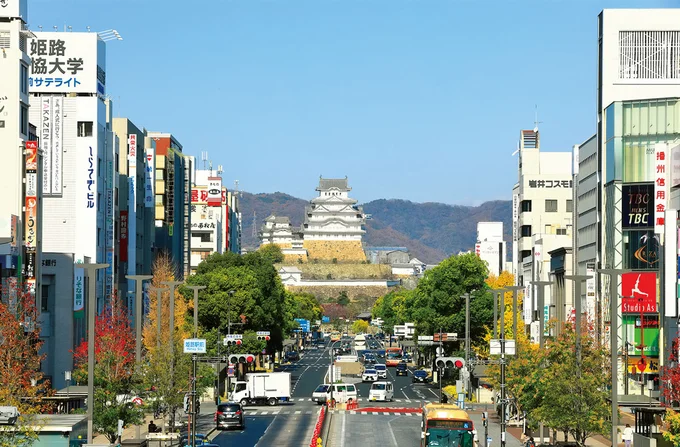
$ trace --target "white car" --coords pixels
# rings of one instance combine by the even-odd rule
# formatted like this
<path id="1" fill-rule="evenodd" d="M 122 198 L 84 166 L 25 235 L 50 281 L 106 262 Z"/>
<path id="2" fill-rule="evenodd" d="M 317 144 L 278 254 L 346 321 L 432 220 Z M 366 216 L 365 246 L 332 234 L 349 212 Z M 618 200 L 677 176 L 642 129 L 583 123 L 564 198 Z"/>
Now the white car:
<path id="1" fill-rule="evenodd" d="M 362 382 L 374 382 L 378 380 L 378 373 L 379 372 L 374 369 L 365 369 L 362 375 Z"/>
<path id="2" fill-rule="evenodd" d="M 381 381 L 373 383 L 369 392 L 369 401 L 392 401 L 394 394 L 394 390 L 392 382 Z"/>
<path id="3" fill-rule="evenodd" d="M 387 379 L 387 368 L 385 364 L 375 364 L 373 368 L 377 371 L 378 377 L 378 378 L 383 379 Z"/>

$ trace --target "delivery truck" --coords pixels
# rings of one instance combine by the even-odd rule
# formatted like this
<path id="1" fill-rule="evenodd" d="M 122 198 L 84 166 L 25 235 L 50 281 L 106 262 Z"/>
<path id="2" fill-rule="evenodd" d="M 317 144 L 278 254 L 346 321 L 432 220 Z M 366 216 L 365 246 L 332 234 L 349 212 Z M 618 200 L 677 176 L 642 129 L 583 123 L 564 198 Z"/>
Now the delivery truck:
<path id="1" fill-rule="evenodd" d="M 239 402 L 243 405 L 254 404 L 266 404 L 273 406 L 290 400 L 291 392 L 291 375 L 287 372 L 276 372 L 272 373 L 250 373 L 246 375 L 246 381 L 236 381 L 230 397 L 232 402 Z"/>

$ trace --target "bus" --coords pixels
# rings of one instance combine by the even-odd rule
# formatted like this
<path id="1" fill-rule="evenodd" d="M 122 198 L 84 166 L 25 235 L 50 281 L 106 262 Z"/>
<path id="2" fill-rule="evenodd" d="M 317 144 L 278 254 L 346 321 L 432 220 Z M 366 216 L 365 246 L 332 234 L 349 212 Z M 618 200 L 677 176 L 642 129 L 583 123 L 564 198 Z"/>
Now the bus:
<path id="1" fill-rule="evenodd" d="M 385 363 L 387 367 L 391 366 L 396 367 L 400 363 L 402 359 L 403 353 L 402 349 L 397 347 L 386 347 L 385 350 Z"/>
<path id="2" fill-rule="evenodd" d="M 475 440 L 475 432 L 473 422 L 467 412 L 461 409 L 455 404 L 428 403 L 423 407 L 422 418 L 421 447 L 428 447 L 432 446 L 445 447 L 477 447 Z"/>

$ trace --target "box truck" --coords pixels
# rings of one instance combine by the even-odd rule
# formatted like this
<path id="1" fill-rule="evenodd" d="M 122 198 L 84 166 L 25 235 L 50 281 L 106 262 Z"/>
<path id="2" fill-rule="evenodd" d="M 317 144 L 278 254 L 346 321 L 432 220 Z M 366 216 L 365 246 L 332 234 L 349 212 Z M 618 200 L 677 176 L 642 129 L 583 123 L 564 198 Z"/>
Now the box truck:
<path id="1" fill-rule="evenodd" d="M 290 400 L 291 392 L 291 375 L 287 372 L 276 372 L 272 373 L 250 373 L 246 375 L 246 381 L 237 381 L 234 385 L 234 389 L 230 397 L 232 402 L 239 402 L 243 405 L 254 404 L 266 404 L 273 406 Z"/>

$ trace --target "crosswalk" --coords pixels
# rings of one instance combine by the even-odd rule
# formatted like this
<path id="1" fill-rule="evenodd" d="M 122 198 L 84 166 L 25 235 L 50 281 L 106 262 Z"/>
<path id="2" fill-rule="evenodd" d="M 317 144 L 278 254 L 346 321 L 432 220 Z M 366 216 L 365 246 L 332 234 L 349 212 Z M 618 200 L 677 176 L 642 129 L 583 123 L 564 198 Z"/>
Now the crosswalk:
<path id="1" fill-rule="evenodd" d="M 397 398 L 392 400 L 392 402 L 415 403 L 429 403 L 434 402 L 433 400 L 419 399 L 401 399 Z M 291 398 L 290 402 L 312 402 L 312 398 Z M 364 398 L 358 398 L 357 401 L 360 402 L 368 402 L 368 399 Z"/>
<path id="2" fill-rule="evenodd" d="M 307 415 L 318 414 L 320 411 L 304 410 L 282 410 L 278 409 L 276 410 L 270 410 L 272 411 L 264 410 L 246 410 L 245 413 L 246 416 L 267 415 L 273 415 L 273 416 L 281 414 L 284 415 Z"/>
<path id="3" fill-rule="evenodd" d="M 307 415 L 318 414 L 318 411 L 304 410 L 282 410 L 246 410 L 245 415 L 248 416 L 261 416 L 292 415 Z M 335 413 L 343 414 L 374 415 L 384 415 L 415 416 L 419 416 L 420 412 L 399 412 L 399 413 L 384 411 L 367 411 L 345 410 L 334 410 Z"/>

